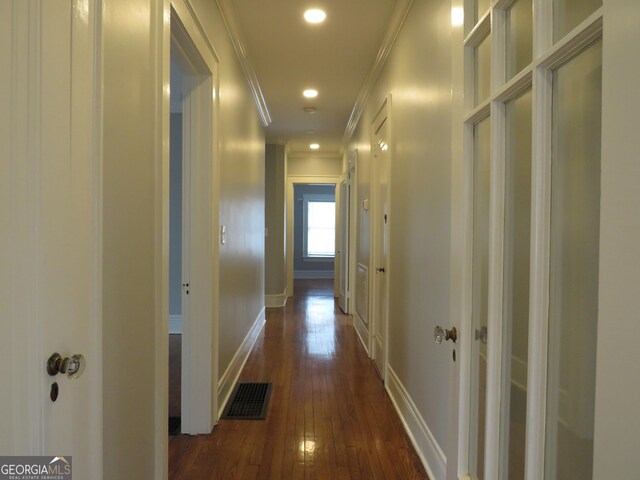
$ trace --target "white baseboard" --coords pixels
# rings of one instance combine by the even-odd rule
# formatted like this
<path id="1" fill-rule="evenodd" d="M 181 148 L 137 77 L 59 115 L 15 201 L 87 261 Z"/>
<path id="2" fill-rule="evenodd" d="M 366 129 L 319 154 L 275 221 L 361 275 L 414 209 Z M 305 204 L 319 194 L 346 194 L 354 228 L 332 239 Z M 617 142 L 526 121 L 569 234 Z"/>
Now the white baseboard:
<path id="1" fill-rule="evenodd" d="M 368 357 L 370 357 L 369 346 L 369 333 L 368 328 L 365 323 L 361 318 L 358 312 L 354 312 L 353 317 L 353 324 L 359 339 L 363 346 Z"/>
<path id="2" fill-rule="evenodd" d="M 294 273 L 294 279 L 334 279 L 334 270 L 296 270 Z"/>
<path id="3" fill-rule="evenodd" d="M 254 345 L 256 340 L 266 321 L 265 312 L 265 308 L 262 309 L 234 356 L 229 366 L 221 377 L 218 383 L 218 391 L 219 407 L 218 418 L 221 416 L 242 370 Z"/>
<path id="4" fill-rule="evenodd" d="M 265 295 L 265 304 L 266 308 L 277 308 L 284 307 L 286 304 L 288 296 L 287 293 L 287 288 L 285 288 L 284 292 L 281 294 L 269 295 Z"/>
<path id="5" fill-rule="evenodd" d="M 169 334 L 182 334 L 182 315 L 169 315 Z"/>
<path id="6" fill-rule="evenodd" d="M 398 377 L 390 366 L 387 366 L 388 379 L 386 386 L 387 391 L 414 446 L 431 480 L 446 480 L 446 457 L 411 398 Z"/>

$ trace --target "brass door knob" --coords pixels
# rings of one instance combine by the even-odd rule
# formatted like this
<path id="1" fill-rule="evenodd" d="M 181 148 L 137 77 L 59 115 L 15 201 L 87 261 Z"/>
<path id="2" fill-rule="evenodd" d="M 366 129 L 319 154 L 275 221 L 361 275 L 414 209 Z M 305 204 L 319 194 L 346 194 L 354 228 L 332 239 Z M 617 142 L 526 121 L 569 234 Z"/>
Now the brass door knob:
<path id="1" fill-rule="evenodd" d="M 53 377 L 59 373 L 66 374 L 71 379 L 79 378 L 84 372 L 86 365 L 86 360 L 82 354 L 76 354 L 70 357 L 63 358 L 60 354 L 54 353 L 49 358 L 47 362 L 47 373 Z"/>
<path id="2" fill-rule="evenodd" d="M 455 327 L 453 327 L 450 329 L 444 329 L 439 325 L 434 328 L 434 340 L 436 344 L 441 344 L 445 341 L 451 341 L 455 343 L 457 339 L 457 331 Z"/>

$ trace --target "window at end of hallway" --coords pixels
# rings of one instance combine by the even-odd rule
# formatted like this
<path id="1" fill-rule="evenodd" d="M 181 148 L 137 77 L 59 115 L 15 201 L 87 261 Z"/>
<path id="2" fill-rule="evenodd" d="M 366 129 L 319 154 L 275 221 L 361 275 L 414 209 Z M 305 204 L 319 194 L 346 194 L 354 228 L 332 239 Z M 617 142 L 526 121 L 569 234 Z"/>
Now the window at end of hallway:
<path id="1" fill-rule="evenodd" d="M 310 258 L 329 258 L 335 256 L 335 202 L 324 200 L 304 200 L 304 256 Z"/>

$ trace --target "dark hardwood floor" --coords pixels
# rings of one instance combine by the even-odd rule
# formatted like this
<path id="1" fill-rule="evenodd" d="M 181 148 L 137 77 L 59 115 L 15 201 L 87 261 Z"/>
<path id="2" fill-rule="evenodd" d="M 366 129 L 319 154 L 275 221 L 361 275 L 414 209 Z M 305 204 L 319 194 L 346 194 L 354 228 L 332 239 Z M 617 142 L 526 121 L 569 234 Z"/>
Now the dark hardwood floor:
<path id="1" fill-rule="evenodd" d="M 169 337 L 169 417 L 181 417 L 181 375 L 182 335 L 178 334 L 170 334 Z"/>
<path id="2" fill-rule="evenodd" d="M 333 284 L 328 281 L 297 281 L 295 287 L 296 296 L 282 309 L 267 309 L 266 324 L 241 374 L 241 381 L 272 382 L 273 387 L 268 415 L 265 421 L 221 420 L 211 435 L 171 437 L 169 447 L 169 478 L 173 480 L 226 479 L 329 479 L 428 479 L 425 471 L 407 436 L 375 370 L 358 339 L 349 317 L 341 313 L 332 295 Z"/>

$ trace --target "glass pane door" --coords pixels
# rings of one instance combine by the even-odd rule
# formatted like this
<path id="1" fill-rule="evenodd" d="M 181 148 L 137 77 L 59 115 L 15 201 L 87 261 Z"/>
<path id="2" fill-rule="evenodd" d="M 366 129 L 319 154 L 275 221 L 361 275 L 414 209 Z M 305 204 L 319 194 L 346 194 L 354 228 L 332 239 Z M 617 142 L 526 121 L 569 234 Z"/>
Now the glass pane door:
<path id="1" fill-rule="evenodd" d="M 469 246 L 466 314 L 460 339 L 468 361 L 462 365 L 460 391 L 467 411 L 461 412 L 460 469 L 473 479 L 502 480 L 578 480 L 592 477 L 598 282 L 602 63 L 602 0 L 504 0 L 489 2 L 470 0 L 465 1 L 466 35 L 464 40 L 465 182 L 468 191 L 466 224 Z"/>
<path id="2" fill-rule="evenodd" d="M 545 478 L 552 480 L 578 480 L 592 477 L 595 391 L 596 339 L 598 310 L 598 268 L 599 250 L 601 101 L 602 91 L 602 42 L 599 41 L 553 72 L 553 141 L 552 164 L 549 320 Z"/>
<path id="3" fill-rule="evenodd" d="M 510 79 L 521 71 L 531 63 L 533 48 L 533 11 L 532 0 L 515 0 L 506 13 L 506 58 L 507 79 Z"/>
<path id="4" fill-rule="evenodd" d="M 506 121 L 504 251 L 503 320 L 503 350 L 501 416 L 501 479 L 524 480 L 526 425 L 528 353 L 529 331 L 530 247 L 531 225 L 532 91 L 528 91 L 505 104 Z"/>
<path id="5" fill-rule="evenodd" d="M 554 40 L 558 41 L 589 16 L 602 6 L 602 0 L 554 0 L 553 4 L 554 8 Z"/>
<path id="6" fill-rule="evenodd" d="M 489 240 L 490 196 L 490 119 L 486 118 L 474 126 L 473 204 L 473 266 L 472 295 L 473 299 L 472 310 L 473 333 L 472 354 L 471 432 L 472 437 L 470 457 L 472 469 L 478 479 L 484 478 L 485 437 L 487 374 L 487 339 L 488 317 L 489 265 L 490 248 Z"/>

